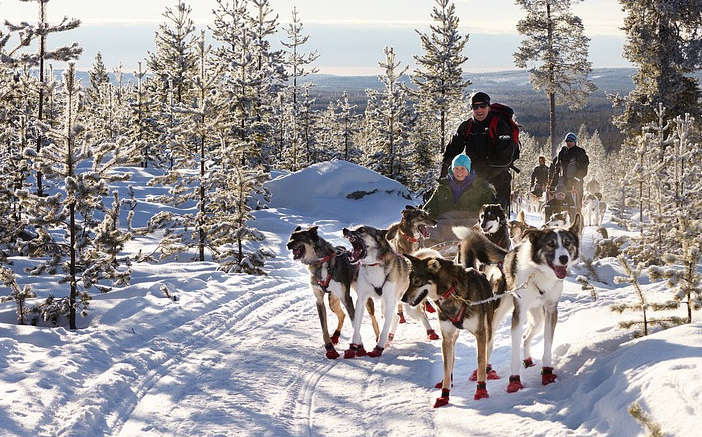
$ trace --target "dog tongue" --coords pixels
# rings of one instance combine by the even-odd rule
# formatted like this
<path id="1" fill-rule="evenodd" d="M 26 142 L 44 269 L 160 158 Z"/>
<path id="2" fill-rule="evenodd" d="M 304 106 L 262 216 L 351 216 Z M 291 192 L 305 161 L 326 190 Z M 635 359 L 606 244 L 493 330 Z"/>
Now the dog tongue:
<path id="1" fill-rule="evenodd" d="M 564 279 L 567 275 L 567 267 L 565 266 L 553 266 L 553 269 L 556 275 L 559 279 Z"/>

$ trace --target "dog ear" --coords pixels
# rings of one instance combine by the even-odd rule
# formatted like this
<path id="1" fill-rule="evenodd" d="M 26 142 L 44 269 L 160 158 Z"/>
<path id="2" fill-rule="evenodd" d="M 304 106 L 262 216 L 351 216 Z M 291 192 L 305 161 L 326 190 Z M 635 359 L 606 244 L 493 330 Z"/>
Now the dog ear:
<path id="1" fill-rule="evenodd" d="M 301 230 L 302 228 L 301 226 L 297 226 L 294 230 L 293 232 L 296 232 Z"/>
<path id="2" fill-rule="evenodd" d="M 535 244 L 542 235 L 544 232 L 543 230 L 535 229 L 527 229 L 522 236 L 522 240 L 528 238 L 531 244 Z"/>
<path id="3" fill-rule="evenodd" d="M 318 227 L 319 226 L 313 226 L 309 228 L 308 231 L 312 233 L 315 237 L 319 235 L 317 233 Z"/>
<path id="4" fill-rule="evenodd" d="M 404 254 L 403 256 L 409 260 L 412 265 L 414 265 L 421 262 L 422 261 L 413 256 L 408 254 Z"/>
<path id="5" fill-rule="evenodd" d="M 441 264 L 440 264 L 439 260 L 438 260 L 434 258 L 430 258 L 427 264 L 428 271 L 435 274 L 439 272 L 441 268 Z"/>
<path id="6" fill-rule="evenodd" d="M 349 235 L 349 230 L 347 228 L 343 228 L 342 230 L 342 234 L 345 238 L 346 237 Z"/>
<path id="7" fill-rule="evenodd" d="M 410 205 L 406 205 L 405 208 L 405 210 L 412 210 L 417 209 L 414 206 Z"/>
<path id="8" fill-rule="evenodd" d="M 580 230 L 582 223 L 582 217 L 580 213 L 576 213 L 575 217 L 573 221 L 573 222 L 568 229 L 571 232 L 576 235 L 580 235 Z"/>

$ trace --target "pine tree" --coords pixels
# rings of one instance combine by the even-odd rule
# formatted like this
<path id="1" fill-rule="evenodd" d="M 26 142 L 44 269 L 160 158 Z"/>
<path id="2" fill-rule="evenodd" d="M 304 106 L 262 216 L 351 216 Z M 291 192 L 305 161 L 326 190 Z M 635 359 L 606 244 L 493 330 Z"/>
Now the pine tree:
<path id="1" fill-rule="evenodd" d="M 543 91 L 549 99 L 551 157 L 558 153 L 555 140 L 557 131 L 556 114 L 556 104 L 565 103 L 572 109 L 583 108 L 587 97 L 595 88 L 594 83 L 587 79 L 591 71 L 591 64 L 588 60 L 589 39 L 584 34 L 584 29 L 581 19 L 570 12 L 572 0 L 518 0 L 515 2 L 524 9 L 527 15 L 517 23 L 517 31 L 525 37 L 514 57 L 516 66 L 520 68 L 529 68 L 531 82 L 534 89 Z"/>
<path id="2" fill-rule="evenodd" d="M 89 73 L 90 84 L 86 91 L 86 96 L 89 103 L 93 103 L 101 98 L 100 94 L 104 92 L 103 90 L 105 85 L 109 84 L 109 76 L 106 68 L 103 62 L 101 53 L 97 52 L 93 66 Z"/>
<path id="3" fill-rule="evenodd" d="M 627 310 L 641 312 L 641 319 L 620 322 L 619 326 L 625 329 L 631 328 L 633 326 L 641 326 L 643 330 L 635 333 L 635 336 L 648 335 L 649 331 L 649 326 L 657 325 L 664 328 L 682 323 L 682 319 L 678 317 L 672 317 L 650 318 L 650 311 L 670 310 L 677 306 L 669 303 L 661 304 L 650 303 L 646 294 L 641 287 L 639 280 L 644 266 L 640 263 L 636 268 L 632 268 L 624 255 L 617 256 L 620 264 L 624 269 L 627 276 L 616 276 L 614 279 L 615 284 L 629 283 L 632 284 L 636 296 L 637 302 L 633 303 L 625 303 L 612 305 L 610 310 L 620 313 Z"/>
<path id="4" fill-rule="evenodd" d="M 97 228 L 110 219 L 109 213 L 101 222 L 98 215 L 105 211 L 103 196 L 108 195 L 108 182 L 127 180 L 130 175 L 113 172 L 114 167 L 133 160 L 136 148 L 123 139 L 113 143 L 97 141 L 86 127 L 79 84 L 75 78 L 75 67 L 71 62 L 64 74 L 63 91 L 65 95 L 64 122 L 60 128 L 52 129 L 45 125 L 43 127 L 54 140 L 38 153 L 26 149 L 25 154 L 32 158 L 35 170 L 39 170 L 56 185 L 56 193 L 49 196 L 32 195 L 25 191 L 18 193 L 27 212 L 30 224 L 36 227 L 38 236 L 25 244 L 25 249 L 32 257 L 47 257 L 29 273 L 40 274 L 44 271 L 53 272 L 60 265 L 65 274 L 61 281 L 69 283 L 70 289 L 67 305 L 70 329 L 76 329 L 76 309 L 86 311 L 89 299 L 88 290 L 94 285 L 103 292 L 109 288 L 100 285 L 98 281 L 108 281 L 115 285 L 125 285 L 130 275 L 129 269 L 121 268 L 114 252 L 108 253 L 101 251 L 107 237 Z M 128 238 L 115 228 L 110 238 L 119 240 L 109 244 L 118 247 Z M 68 242 L 49 232 L 53 229 L 63 229 Z M 63 259 L 66 253 L 69 260 Z"/>
<path id="5" fill-rule="evenodd" d="M 289 77 L 293 79 L 290 91 L 291 100 L 289 102 L 290 108 L 291 122 L 289 126 L 290 134 L 289 167 L 294 171 L 299 170 L 299 153 L 300 136 L 299 113 L 300 79 L 307 75 L 318 71 L 315 67 L 309 68 L 307 66 L 313 63 L 319 56 L 317 52 L 313 51 L 306 54 L 302 52 L 304 46 L 309 39 L 309 35 L 303 35 L 303 24 L 299 19 L 296 7 L 293 7 L 292 14 L 292 20 L 286 29 L 287 35 L 287 40 L 281 43 L 289 49 L 287 59 L 287 63 L 289 70 Z"/>
<path id="6" fill-rule="evenodd" d="M 622 112 L 613 118 L 613 123 L 629 138 L 636 136 L 643 126 L 650 122 L 655 122 L 654 110 L 660 102 L 666 107 L 672 116 L 682 115 L 688 113 L 695 117 L 700 115 L 700 90 L 698 80 L 689 75 L 702 67 L 702 31 L 702 6 L 698 0 L 654 1 L 620 0 L 621 7 L 626 14 L 623 28 L 627 33 L 623 56 L 637 66 L 637 71 L 633 77 L 634 89 L 626 96 L 614 96 L 613 101 Z"/>
<path id="7" fill-rule="evenodd" d="M 337 119 L 341 126 L 340 131 L 342 141 L 343 153 L 343 159 L 350 162 L 354 162 L 358 160 L 360 156 L 360 152 L 354 145 L 354 141 L 353 140 L 358 131 L 358 118 L 353 112 L 357 105 L 353 105 L 349 103 L 348 92 L 344 90 L 342 97 L 337 101 L 338 115 Z"/>
<path id="8" fill-rule="evenodd" d="M 47 19 L 47 13 L 46 6 L 49 0 L 19 0 L 23 2 L 38 2 L 38 20 L 36 24 L 30 24 L 24 21 L 19 25 L 15 25 L 6 21 L 6 24 L 11 31 L 17 31 L 21 36 L 23 46 L 29 46 L 34 39 L 38 39 L 38 50 L 36 54 L 23 53 L 20 58 L 21 63 L 32 67 L 39 66 L 38 102 L 36 118 L 40 123 L 43 119 L 44 89 L 45 78 L 44 74 L 45 60 L 67 61 L 78 58 L 82 51 L 76 42 L 69 46 L 59 47 L 53 50 L 47 50 L 47 40 L 50 34 L 76 29 L 80 24 L 80 20 L 64 17 L 58 25 L 50 25 Z M 37 193 L 41 196 L 43 192 L 42 174 L 37 172 Z M 42 135 L 38 135 L 36 145 L 37 153 L 41 150 L 44 140 Z"/>
<path id="9" fill-rule="evenodd" d="M 36 297 L 36 295 L 32 290 L 30 285 L 26 284 L 24 288 L 20 289 L 13 271 L 4 267 L 0 267 L 0 282 L 11 290 L 10 295 L 0 298 L 0 302 L 15 301 L 17 306 L 17 319 L 19 324 L 24 325 L 25 321 L 24 317 L 28 310 L 26 306 L 26 299 Z"/>
<path id="10" fill-rule="evenodd" d="M 463 79 L 463 73 L 462 66 L 468 58 L 463 55 L 463 51 L 470 35 L 460 35 L 458 31 L 459 20 L 455 12 L 455 5 L 447 0 L 435 0 L 435 5 L 430 16 L 435 24 L 430 25 L 431 33 L 427 34 L 416 30 L 420 38 L 424 54 L 420 56 L 414 56 L 417 63 L 417 67 L 412 78 L 417 87 L 417 96 L 422 103 L 419 107 L 420 114 L 426 118 L 438 118 L 440 143 L 440 152 L 444 153 L 449 126 L 448 119 L 451 105 L 462 99 L 464 90 L 471 82 Z"/>

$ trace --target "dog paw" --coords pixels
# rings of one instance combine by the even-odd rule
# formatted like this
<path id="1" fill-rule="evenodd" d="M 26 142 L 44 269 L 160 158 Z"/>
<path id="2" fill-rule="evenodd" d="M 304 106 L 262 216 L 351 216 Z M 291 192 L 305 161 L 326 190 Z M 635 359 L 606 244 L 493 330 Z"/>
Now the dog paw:
<path id="1" fill-rule="evenodd" d="M 509 379 L 509 383 L 507 388 L 507 392 L 509 393 L 513 393 L 523 388 L 523 386 L 520 380 L 520 376 L 518 375 L 512 375 Z"/>
<path id="2" fill-rule="evenodd" d="M 487 379 L 490 380 L 495 380 L 500 379 L 500 378 L 496 371 L 492 369 L 491 364 L 488 364 L 487 368 L 486 369 Z M 471 381 L 477 381 L 477 369 L 475 369 L 471 375 L 469 379 Z"/>
<path id="3" fill-rule="evenodd" d="M 529 368 L 530 367 L 535 366 L 535 364 L 532 359 L 531 357 L 528 357 L 523 360 L 523 364 L 525 368 Z"/>
<path id="4" fill-rule="evenodd" d="M 450 390 L 446 389 L 444 389 L 443 388 L 441 397 L 437 398 L 434 405 L 434 409 L 442 406 L 448 405 L 449 401 L 449 394 Z"/>
<path id="5" fill-rule="evenodd" d="M 326 357 L 329 359 L 336 359 L 341 355 L 334 349 L 333 344 L 329 344 L 325 346 L 326 350 Z"/>
<path id="6" fill-rule="evenodd" d="M 377 346 L 372 350 L 366 354 L 370 357 L 380 357 L 382 354 L 384 350 L 384 348 Z"/>
<path id="7" fill-rule="evenodd" d="M 474 396 L 474 400 L 477 400 L 485 398 L 489 398 L 489 395 L 486 388 L 486 383 L 484 382 L 478 382 L 476 392 Z"/>
<path id="8" fill-rule="evenodd" d="M 543 367 L 542 370 L 542 385 L 547 385 L 556 381 L 556 376 L 553 372 L 553 368 L 551 367 Z"/>
<path id="9" fill-rule="evenodd" d="M 428 329 L 427 331 L 427 335 L 429 340 L 439 340 L 440 337 L 438 335 L 433 329 Z"/>
<path id="10" fill-rule="evenodd" d="M 338 344 L 341 332 L 339 330 L 335 330 L 333 334 L 330 339 L 332 344 Z"/>
<path id="11" fill-rule="evenodd" d="M 366 355 L 366 352 L 362 344 L 360 345 L 351 343 L 349 347 L 344 353 L 344 357 L 345 359 L 349 359 L 357 357 L 361 357 Z"/>

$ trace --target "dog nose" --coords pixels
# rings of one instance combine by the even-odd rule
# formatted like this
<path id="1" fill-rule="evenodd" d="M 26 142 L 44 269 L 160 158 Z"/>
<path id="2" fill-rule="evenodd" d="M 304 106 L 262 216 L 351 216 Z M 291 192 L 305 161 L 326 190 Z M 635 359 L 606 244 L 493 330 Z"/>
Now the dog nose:
<path id="1" fill-rule="evenodd" d="M 566 255 L 561 255 L 559 258 L 560 263 L 563 265 L 567 264 L 568 260 L 568 256 Z"/>

